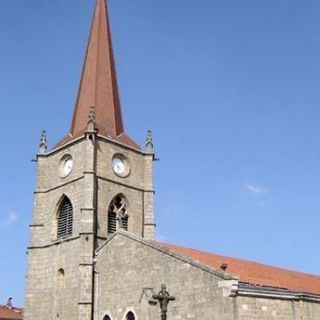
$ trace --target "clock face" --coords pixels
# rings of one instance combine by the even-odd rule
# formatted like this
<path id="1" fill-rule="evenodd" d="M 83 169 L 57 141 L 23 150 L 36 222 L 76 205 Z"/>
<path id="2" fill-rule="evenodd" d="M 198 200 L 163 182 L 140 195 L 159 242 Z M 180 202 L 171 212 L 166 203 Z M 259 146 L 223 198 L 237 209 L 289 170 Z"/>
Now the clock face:
<path id="1" fill-rule="evenodd" d="M 112 161 L 112 168 L 115 174 L 123 178 L 128 176 L 130 172 L 130 168 L 128 160 L 124 155 L 120 154 L 117 154 L 113 156 Z"/>
<path id="2" fill-rule="evenodd" d="M 66 160 L 63 166 L 63 173 L 65 176 L 69 175 L 72 170 L 73 164 L 73 160 L 70 158 Z"/>
<path id="3" fill-rule="evenodd" d="M 60 161 L 60 166 L 59 168 L 60 172 L 60 176 L 63 178 L 67 176 L 71 173 L 73 166 L 73 160 L 71 156 L 72 155 L 64 155 Z"/>
<path id="4" fill-rule="evenodd" d="M 115 157 L 112 161 L 112 165 L 114 172 L 120 175 L 121 175 L 125 173 L 126 167 L 124 160 L 119 158 L 120 157 Z"/>

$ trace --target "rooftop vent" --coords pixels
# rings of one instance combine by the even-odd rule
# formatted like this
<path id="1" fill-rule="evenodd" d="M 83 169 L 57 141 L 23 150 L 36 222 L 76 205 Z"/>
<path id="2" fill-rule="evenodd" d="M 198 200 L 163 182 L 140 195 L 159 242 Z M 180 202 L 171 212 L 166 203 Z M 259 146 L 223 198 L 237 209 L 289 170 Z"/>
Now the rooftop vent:
<path id="1" fill-rule="evenodd" d="M 220 267 L 221 270 L 223 271 L 227 271 L 228 265 L 227 263 L 222 263 Z"/>

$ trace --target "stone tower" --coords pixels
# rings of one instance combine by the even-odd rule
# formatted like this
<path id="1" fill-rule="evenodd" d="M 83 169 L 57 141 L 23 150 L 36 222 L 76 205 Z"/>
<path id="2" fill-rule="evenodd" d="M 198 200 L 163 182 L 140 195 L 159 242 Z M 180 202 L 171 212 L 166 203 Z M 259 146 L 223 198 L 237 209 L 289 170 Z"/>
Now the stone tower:
<path id="1" fill-rule="evenodd" d="M 92 320 L 94 311 L 94 275 L 95 253 L 101 243 L 112 236 L 119 228 L 140 237 L 154 239 L 155 227 L 153 208 L 153 194 L 152 169 L 154 157 L 151 132 L 148 133 L 146 151 L 142 150 L 124 131 L 112 47 L 106 0 L 97 0 L 83 69 L 72 121 L 70 131 L 52 150 L 48 152 L 45 133 L 43 133 L 37 158 L 38 168 L 33 217 L 30 229 L 30 242 L 28 250 L 29 265 L 27 279 L 25 320 L 34 320 L 58 319 L 65 320 Z"/>

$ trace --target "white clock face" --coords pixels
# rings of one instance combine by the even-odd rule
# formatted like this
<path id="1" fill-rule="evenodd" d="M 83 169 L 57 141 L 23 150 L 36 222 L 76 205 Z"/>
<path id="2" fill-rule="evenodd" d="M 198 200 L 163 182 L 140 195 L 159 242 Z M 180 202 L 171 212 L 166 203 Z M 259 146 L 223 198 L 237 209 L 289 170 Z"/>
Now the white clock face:
<path id="1" fill-rule="evenodd" d="M 72 170 L 73 166 L 73 160 L 71 156 L 70 155 L 66 155 L 61 159 L 60 164 L 60 175 L 61 177 L 65 177 L 69 175 Z"/>
<path id="2" fill-rule="evenodd" d="M 124 160 L 118 157 L 115 157 L 112 161 L 112 167 L 115 173 L 121 175 L 123 175 L 124 174 L 126 170 L 126 166 Z"/>
<path id="3" fill-rule="evenodd" d="M 67 159 L 64 164 L 63 169 L 63 171 L 64 175 L 68 175 L 72 170 L 73 165 L 73 161 L 70 157 L 70 159 Z"/>
<path id="4" fill-rule="evenodd" d="M 115 154 L 112 159 L 112 168 L 114 173 L 120 177 L 123 178 L 127 177 L 130 173 L 130 167 L 128 159 L 122 154 L 118 154 L 120 153 L 116 154 Z"/>

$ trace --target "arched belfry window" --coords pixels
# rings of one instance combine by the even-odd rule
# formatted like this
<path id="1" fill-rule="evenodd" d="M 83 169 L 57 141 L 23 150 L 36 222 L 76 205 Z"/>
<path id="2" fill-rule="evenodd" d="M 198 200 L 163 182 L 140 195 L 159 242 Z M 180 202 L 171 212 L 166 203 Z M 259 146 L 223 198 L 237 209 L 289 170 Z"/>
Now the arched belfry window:
<path id="1" fill-rule="evenodd" d="M 64 196 L 60 204 L 58 209 L 57 220 L 58 220 L 57 227 L 57 235 L 58 239 L 66 237 L 71 236 L 73 231 L 73 208 L 71 202 L 68 197 Z"/>
<path id="2" fill-rule="evenodd" d="M 126 316 L 126 320 L 135 320 L 135 318 L 134 314 L 130 311 L 131 312 L 128 312 Z"/>
<path id="3" fill-rule="evenodd" d="M 114 233 L 119 229 L 128 230 L 128 211 L 127 213 L 128 206 L 126 198 L 123 195 L 119 194 L 111 201 L 108 211 L 108 235 L 110 235 Z"/>
<path id="4" fill-rule="evenodd" d="M 106 315 L 103 319 L 104 320 L 111 320 L 110 316 Z"/>

